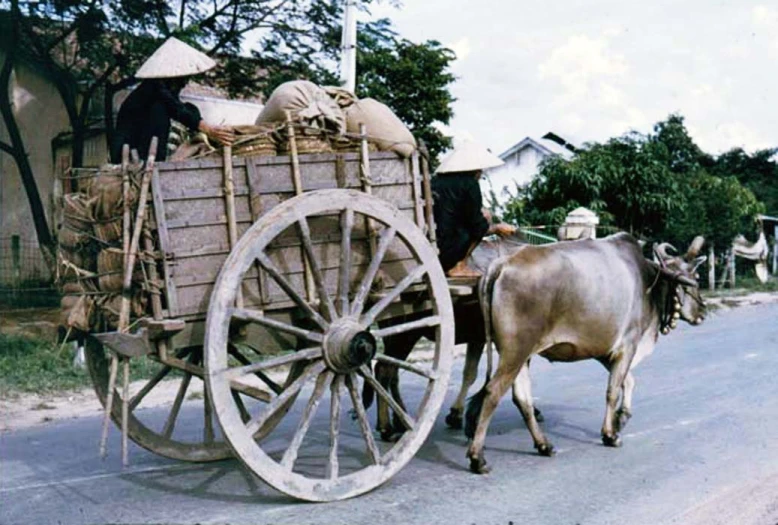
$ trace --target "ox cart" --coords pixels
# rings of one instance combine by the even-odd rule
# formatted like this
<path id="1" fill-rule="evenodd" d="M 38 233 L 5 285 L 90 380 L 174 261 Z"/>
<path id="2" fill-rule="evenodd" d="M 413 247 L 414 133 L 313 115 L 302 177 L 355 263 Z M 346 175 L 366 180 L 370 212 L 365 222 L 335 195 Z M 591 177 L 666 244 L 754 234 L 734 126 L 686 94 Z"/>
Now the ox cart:
<path id="1" fill-rule="evenodd" d="M 139 164 L 134 180 L 126 160 L 117 176 L 124 180 L 124 202 L 128 204 L 127 179 L 136 192 L 134 210 L 124 204 L 122 247 L 122 305 L 117 318 L 100 317 L 86 330 L 87 364 L 98 396 L 115 422 L 125 429 L 122 436 L 157 454 L 185 461 L 206 462 L 236 456 L 255 474 L 281 492 L 308 501 L 332 501 L 360 495 L 388 480 L 412 458 L 428 436 L 444 400 L 451 368 L 454 333 L 451 289 L 436 255 L 429 175 L 425 159 L 415 151 L 408 159 L 391 152 L 370 152 L 364 132 L 355 152 L 299 154 L 290 132 L 290 156 L 232 156 L 228 147 L 221 158 Z M 406 431 L 395 443 L 376 442 L 362 398 L 360 383 L 370 385 L 399 418 Z M 383 338 L 423 327 L 435 327 L 437 337 L 425 361 L 400 361 L 383 354 Z M 400 405 L 375 377 L 371 365 L 379 361 L 397 366 L 424 391 L 418 404 Z M 126 372 L 130 366 L 147 370 L 146 381 L 130 393 Z M 163 425 L 150 416 L 163 409 L 143 410 L 151 397 L 166 410 Z M 93 292 L 92 311 L 100 314 L 100 292 Z M 83 170 L 70 176 L 79 181 L 98 174 Z M 75 279 L 82 284 L 98 274 L 83 272 Z M 116 386 L 117 370 L 125 370 L 124 385 Z M 130 298 L 146 297 L 138 305 Z M 202 380 L 201 394 L 193 389 Z"/>

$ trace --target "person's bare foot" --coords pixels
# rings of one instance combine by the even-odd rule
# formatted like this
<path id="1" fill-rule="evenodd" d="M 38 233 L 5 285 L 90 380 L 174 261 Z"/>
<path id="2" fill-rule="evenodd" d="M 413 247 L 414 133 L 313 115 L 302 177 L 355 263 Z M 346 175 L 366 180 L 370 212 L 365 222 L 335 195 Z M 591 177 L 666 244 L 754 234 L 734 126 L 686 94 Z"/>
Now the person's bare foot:
<path id="1" fill-rule="evenodd" d="M 481 273 L 469 267 L 464 261 L 460 261 L 452 268 L 446 273 L 447 277 L 456 278 L 479 278 L 483 275 Z"/>

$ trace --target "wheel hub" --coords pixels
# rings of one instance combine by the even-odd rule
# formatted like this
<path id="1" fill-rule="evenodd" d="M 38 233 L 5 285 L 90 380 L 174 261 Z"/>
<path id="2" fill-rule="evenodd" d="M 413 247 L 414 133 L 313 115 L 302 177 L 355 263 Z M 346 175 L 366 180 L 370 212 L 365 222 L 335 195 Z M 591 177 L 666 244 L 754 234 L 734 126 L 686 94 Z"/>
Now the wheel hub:
<path id="1" fill-rule="evenodd" d="M 374 336 L 353 319 L 344 318 L 334 322 L 325 336 L 323 345 L 325 361 L 330 369 L 338 373 L 344 374 L 349 373 L 370 362 L 375 355 L 377 347 L 376 340 Z"/>

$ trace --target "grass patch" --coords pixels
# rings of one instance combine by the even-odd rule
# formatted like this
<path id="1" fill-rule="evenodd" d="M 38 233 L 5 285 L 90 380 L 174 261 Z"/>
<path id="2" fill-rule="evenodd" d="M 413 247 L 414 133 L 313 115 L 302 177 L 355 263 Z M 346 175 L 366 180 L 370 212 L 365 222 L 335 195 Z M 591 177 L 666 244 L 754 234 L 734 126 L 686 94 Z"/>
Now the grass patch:
<path id="1" fill-rule="evenodd" d="M 75 345 L 66 345 L 63 349 L 58 345 L 30 337 L 0 334 L 0 399 L 15 397 L 23 393 L 52 393 L 72 391 L 92 386 L 91 377 L 86 369 L 73 366 Z M 147 358 L 131 359 L 130 372 L 131 381 L 152 378 L 164 365 Z M 173 378 L 181 375 L 181 371 L 173 370 L 167 378 Z M 121 368 L 117 380 L 121 381 Z"/>
<path id="2" fill-rule="evenodd" d="M 719 288 L 713 291 L 703 289 L 703 295 L 707 298 L 740 296 L 758 292 L 778 292 L 778 279 L 771 276 L 767 283 L 762 283 L 755 277 L 744 277 L 736 279 L 736 288 L 727 287 L 723 288 Z"/>
<path id="3" fill-rule="evenodd" d="M 72 366 L 73 352 L 68 346 L 61 350 L 57 345 L 32 338 L 0 334 L 0 397 L 5 398 L 12 397 L 17 394 L 26 392 L 43 393 L 78 389 L 91 384 L 87 371 Z"/>

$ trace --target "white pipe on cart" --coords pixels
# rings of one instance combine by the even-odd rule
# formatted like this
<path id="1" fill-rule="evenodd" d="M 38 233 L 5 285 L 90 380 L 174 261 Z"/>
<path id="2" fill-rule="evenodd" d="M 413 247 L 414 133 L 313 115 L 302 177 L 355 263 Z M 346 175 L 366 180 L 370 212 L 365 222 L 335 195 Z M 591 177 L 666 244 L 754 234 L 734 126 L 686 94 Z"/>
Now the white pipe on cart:
<path id="1" fill-rule="evenodd" d="M 341 47 L 340 81 L 343 88 L 353 93 L 355 89 L 356 71 L 356 48 L 357 26 L 357 17 L 356 0 L 345 0 L 344 17 L 342 33 Z"/>

